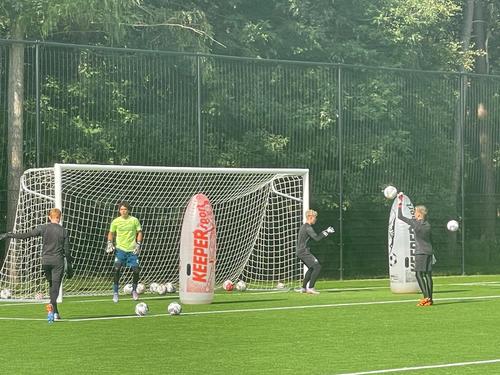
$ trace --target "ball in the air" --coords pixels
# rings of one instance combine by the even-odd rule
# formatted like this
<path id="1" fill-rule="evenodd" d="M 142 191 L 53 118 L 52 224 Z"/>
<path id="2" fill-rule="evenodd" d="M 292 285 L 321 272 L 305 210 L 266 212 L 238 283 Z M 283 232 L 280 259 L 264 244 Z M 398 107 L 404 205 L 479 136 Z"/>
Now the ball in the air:
<path id="1" fill-rule="evenodd" d="M 234 285 L 232 281 L 230 280 L 226 280 L 225 282 L 224 280 L 223 286 L 224 290 L 228 291 L 232 291 L 234 287 Z"/>
<path id="2" fill-rule="evenodd" d="M 452 232 L 454 232 L 458 230 L 459 228 L 459 223 L 455 220 L 450 220 L 447 224 L 447 229 Z"/>
<path id="3" fill-rule="evenodd" d="M 136 315 L 140 316 L 144 316 L 148 313 L 149 309 L 147 304 L 143 302 L 141 302 L 136 305 L 135 310 Z"/>
<path id="4" fill-rule="evenodd" d="M 176 289 L 172 282 L 168 282 L 165 284 L 166 290 L 166 292 L 169 293 L 175 293 L 176 291 Z"/>
<path id="5" fill-rule="evenodd" d="M 236 289 L 239 291 L 245 291 L 247 289 L 247 285 L 246 284 L 243 280 L 239 280 L 236 284 Z"/>
<path id="6" fill-rule="evenodd" d="M 177 302 L 173 302 L 169 304 L 167 310 L 170 315 L 178 315 L 181 313 L 182 309 L 181 305 Z"/>
<path id="7" fill-rule="evenodd" d="M 126 284 L 123 288 L 123 293 L 126 294 L 131 294 L 133 289 L 132 284 Z"/>
<path id="8" fill-rule="evenodd" d="M 397 195 L 397 189 L 393 186 L 389 185 L 384 189 L 383 193 L 385 197 L 385 198 L 390 199 L 394 199 Z"/>

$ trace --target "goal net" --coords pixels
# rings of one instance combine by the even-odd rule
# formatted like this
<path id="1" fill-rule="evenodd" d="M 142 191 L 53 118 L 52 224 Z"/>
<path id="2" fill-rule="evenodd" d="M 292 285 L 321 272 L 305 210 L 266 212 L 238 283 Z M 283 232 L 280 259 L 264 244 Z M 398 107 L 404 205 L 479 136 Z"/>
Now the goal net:
<path id="1" fill-rule="evenodd" d="M 75 275 L 71 280 L 64 280 L 64 295 L 103 295 L 112 293 L 113 267 L 114 257 L 106 254 L 105 250 L 110 223 L 118 214 L 117 203 L 127 201 L 131 207 L 131 214 L 141 221 L 144 234 L 143 246 L 140 258 L 141 282 L 145 284 L 170 282 L 177 286 L 179 279 L 179 252 L 182 222 L 186 206 L 194 194 L 203 193 L 211 200 L 217 228 L 216 286 L 221 286 L 225 280 L 244 280 L 250 289 L 273 289 L 280 283 L 288 287 L 296 286 L 303 272 L 301 265 L 295 255 L 296 236 L 303 219 L 304 210 L 308 208 L 308 170 L 294 169 L 186 168 L 57 164 L 53 168 L 29 169 L 22 175 L 14 232 L 25 232 L 47 222 L 48 211 L 53 207 L 60 207 L 63 213 L 62 222 L 69 232 Z M 0 288 L 11 290 L 12 298 L 33 299 L 47 297 L 48 290 L 41 266 L 41 239 L 37 237 L 23 240 L 11 239 L 0 273 Z M 131 271 L 124 267 L 119 286 L 132 282 Z"/>

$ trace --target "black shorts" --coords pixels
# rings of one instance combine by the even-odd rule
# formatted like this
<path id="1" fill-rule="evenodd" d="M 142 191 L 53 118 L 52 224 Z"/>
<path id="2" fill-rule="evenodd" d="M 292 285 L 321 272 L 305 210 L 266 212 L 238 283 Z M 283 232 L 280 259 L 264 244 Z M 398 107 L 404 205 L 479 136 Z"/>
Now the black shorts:
<path id="1" fill-rule="evenodd" d="M 424 254 L 416 254 L 415 257 L 415 271 L 420 272 L 431 272 L 432 270 L 432 255 Z"/>

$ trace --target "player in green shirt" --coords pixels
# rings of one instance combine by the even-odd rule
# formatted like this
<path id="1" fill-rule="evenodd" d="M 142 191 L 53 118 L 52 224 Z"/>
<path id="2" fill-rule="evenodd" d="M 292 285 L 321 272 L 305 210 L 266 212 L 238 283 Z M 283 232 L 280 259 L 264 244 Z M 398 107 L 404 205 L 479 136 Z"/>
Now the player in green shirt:
<path id="1" fill-rule="evenodd" d="M 142 244 L 143 234 L 141 225 L 138 219 L 130 214 L 130 205 L 126 202 L 122 202 L 118 205 L 120 216 L 116 218 L 112 221 L 108 235 L 108 244 L 106 250 L 107 254 L 111 254 L 115 251 L 114 273 L 113 296 L 113 300 L 116 304 L 119 299 L 119 282 L 122 266 L 130 267 L 133 273 L 132 286 L 132 299 L 138 300 L 137 286 L 140 275 L 140 270 L 138 256 L 141 250 Z M 113 242 L 113 240 L 116 244 L 116 248 Z"/>

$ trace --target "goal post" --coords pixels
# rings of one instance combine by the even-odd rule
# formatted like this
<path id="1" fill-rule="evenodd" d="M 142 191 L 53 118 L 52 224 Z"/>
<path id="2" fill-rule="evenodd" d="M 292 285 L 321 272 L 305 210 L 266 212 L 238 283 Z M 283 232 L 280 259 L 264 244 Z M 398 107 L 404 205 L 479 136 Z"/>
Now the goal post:
<path id="1" fill-rule="evenodd" d="M 295 254 L 296 238 L 305 210 L 309 207 L 308 169 L 210 168 L 100 165 L 80 164 L 55 164 L 53 168 L 29 169 L 22 176 L 14 232 L 24 232 L 47 222 L 47 214 L 50 208 L 57 207 L 63 211 L 63 224 L 69 232 L 75 275 L 71 280 L 64 280 L 64 295 L 106 295 L 112 293 L 113 266 L 114 258 L 105 253 L 107 234 L 111 222 L 118 214 L 117 203 L 127 201 L 131 207 L 131 214 L 141 221 L 144 234 L 143 247 L 140 258 L 141 282 L 145 284 L 169 282 L 179 284 L 179 251 L 182 222 L 187 203 L 195 194 L 202 193 L 209 198 L 213 207 L 217 231 L 216 286 L 221 286 L 225 280 L 244 280 L 250 289 L 274 289 L 279 282 L 291 287 L 296 286 L 303 274 L 301 265 Z M 10 288 L 13 298 L 32 299 L 49 294 L 41 268 L 41 238 L 24 240 L 11 239 L 0 273 L 0 288 Z M 120 281 L 121 286 L 131 282 L 131 271 L 125 268 Z"/>

